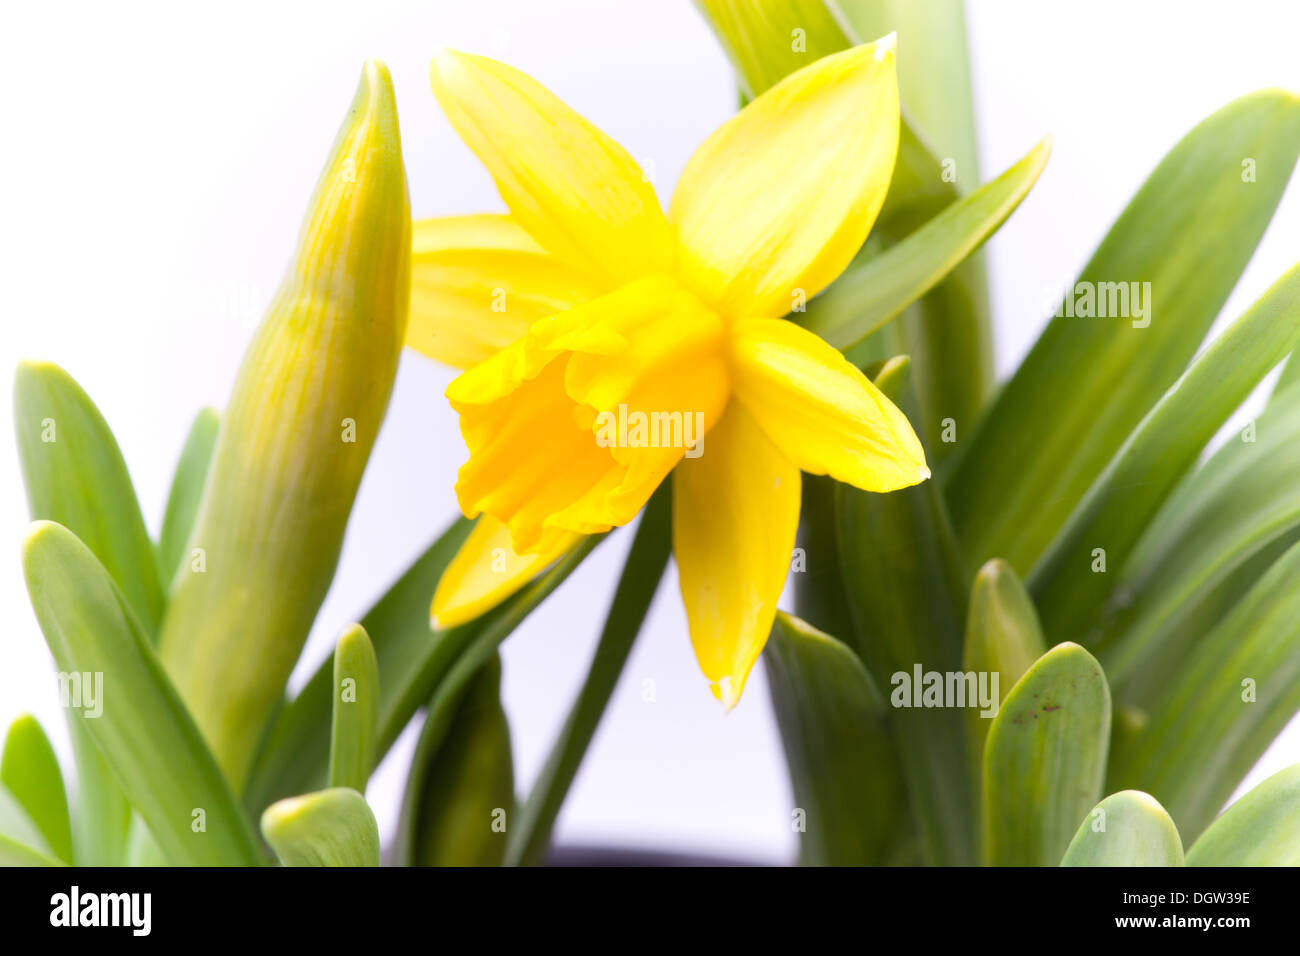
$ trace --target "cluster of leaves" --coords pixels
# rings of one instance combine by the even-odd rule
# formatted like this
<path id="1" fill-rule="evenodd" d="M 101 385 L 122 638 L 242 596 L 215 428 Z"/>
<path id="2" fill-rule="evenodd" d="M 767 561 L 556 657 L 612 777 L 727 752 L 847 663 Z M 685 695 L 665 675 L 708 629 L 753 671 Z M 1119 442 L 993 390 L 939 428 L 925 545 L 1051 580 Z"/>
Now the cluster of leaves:
<path id="1" fill-rule="evenodd" d="M 1266 375 L 1300 344 L 1300 269 L 1293 269 L 1211 343 L 1196 353 L 1263 234 L 1300 154 L 1300 100 L 1266 90 L 1232 102 L 1193 129 L 1152 172 L 1079 276 L 1080 284 L 1149 281 L 1154 303 L 1150 323 L 1057 314 L 1009 382 L 991 396 L 978 350 L 956 345 L 983 332 L 985 314 L 960 270 L 898 321 L 865 341 L 840 340 L 912 418 L 939 467 L 937 481 L 888 496 L 870 495 L 822 478 L 808 485 L 797 617 L 781 616 L 764 655 L 797 797 L 807 819 L 802 851 L 808 862 L 1042 865 L 1165 865 L 1198 864 L 1300 863 L 1300 766 L 1278 773 L 1215 819 L 1241 780 L 1300 706 L 1300 625 L 1297 620 L 1300 515 L 1292 488 L 1300 398 L 1293 361 L 1258 420 L 1201 464 L 1206 445 Z M 869 35 L 899 29 L 901 91 L 915 149 L 903 152 L 879 230 L 901 236 L 882 250 L 868 248 L 838 288 L 808 309 L 813 328 L 845 328 L 858 276 L 916 242 L 910 211 L 934 200 L 928 140 L 953 157 L 972 141 L 960 1 L 923 4 L 931 19 L 910 18 L 906 3 L 782 4 L 792 22 L 752 21 L 723 30 L 750 89 L 781 74 L 744 68 L 761 51 L 787 60 L 791 27 L 821 22 L 806 44 L 824 54 L 848 44 L 845 22 Z M 890 706 L 883 691 L 919 664 L 929 673 L 998 673 L 1003 700 L 992 721 L 967 708 Z M 942 439 L 942 420 L 965 433 L 953 444 Z M 948 216 L 972 197 L 940 199 Z M 941 357 L 929 345 L 953 342 Z"/>

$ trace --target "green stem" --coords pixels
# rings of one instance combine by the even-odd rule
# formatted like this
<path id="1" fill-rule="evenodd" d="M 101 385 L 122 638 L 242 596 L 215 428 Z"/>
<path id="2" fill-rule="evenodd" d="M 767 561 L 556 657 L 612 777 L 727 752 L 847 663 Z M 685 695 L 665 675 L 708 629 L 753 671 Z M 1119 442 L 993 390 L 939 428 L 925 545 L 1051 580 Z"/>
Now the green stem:
<path id="1" fill-rule="evenodd" d="M 510 831 L 506 857 L 507 865 L 533 865 L 543 861 L 555 820 L 621 674 L 666 567 L 671 550 L 671 482 L 665 481 L 649 502 L 642 517 L 614 597 L 588 675 L 536 784 L 517 815 L 518 819 Z"/>

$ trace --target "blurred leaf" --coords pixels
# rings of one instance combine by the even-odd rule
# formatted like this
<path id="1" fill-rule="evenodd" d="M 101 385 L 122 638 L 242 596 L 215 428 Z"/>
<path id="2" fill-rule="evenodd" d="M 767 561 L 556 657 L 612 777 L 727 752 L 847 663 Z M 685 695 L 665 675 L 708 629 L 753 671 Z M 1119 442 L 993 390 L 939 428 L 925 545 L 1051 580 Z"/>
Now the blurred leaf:
<path id="1" fill-rule="evenodd" d="M 1300 148 L 1300 99 L 1273 90 L 1238 99 L 1197 126 L 1165 157 L 1121 215 L 1080 276 L 1081 302 L 1104 299 L 1107 313 L 1143 313 L 1121 297 L 1135 281 L 1148 291 L 1144 318 L 1054 317 L 971 438 L 959 444 L 945 476 L 955 527 L 974 560 L 1000 555 L 1023 575 L 1043 553 L 1090 486 L 1153 405 L 1183 371 L 1240 276 L 1281 197 Z M 1245 175 L 1243 157 L 1257 164 L 1257 178 Z"/>
<path id="2" fill-rule="evenodd" d="M 0 784 L 0 865 L 58 865 L 58 861 L 36 822 L 29 814 L 18 797 L 5 786 Z"/>
<path id="3" fill-rule="evenodd" d="M 364 794 L 369 777 L 375 766 L 375 741 L 377 732 L 380 697 L 378 667 L 374 649 L 364 628 L 357 623 L 347 628 L 337 643 L 334 658 L 334 689 L 329 766 L 329 784 L 331 788 L 347 787 Z"/>
<path id="4" fill-rule="evenodd" d="M 451 629 L 434 632 L 429 625 L 430 601 L 441 574 L 466 538 L 473 522 L 459 518 L 411 567 L 360 621 L 374 645 L 378 666 L 380 705 L 375 758 L 377 763 L 420 707 L 426 703 L 467 651 L 481 638 L 495 649 L 584 559 L 602 538 L 594 536 L 527 587 L 481 618 Z M 329 738 L 324 729 L 329 726 L 332 707 L 333 661 L 332 654 L 293 701 L 285 706 L 274 721 L 267 742 L 255 764 L 246 793 L 246 804 L 255 811 L 288 794 L 306 792 L 325 786 L 328 763 Z"/>
<path id="5" fill-rule="evenodd" d="M 1043 140 L 1007 171 L 966 198 L 955 201 L 915 231 L 877 255 L 859 257 L 826 292 L 809 303 L 806 313 L 791 315 L 793 319 L 841 350 L 848 350 L 890 321 L 937 284 L 1003 224 L 1035 183 L 1050 153 L 1050 140 Z"/>
<path id="6" fill-rule="evenodd" d="M 59 522 L 80 538 L 110 574 L 151 639 L 155 636 L 164 603 L 154 552 L 122 454 L 103 416 L 80 386 L 62 369 L 51 363 L 22 362 L 15 373 L 14 412 L 20 459 L 32 519 Z"/>
<path id="7" fill-rule="evenodd" d="M 1300 765 L 1294 765 L 1269 777 L 1230 806 L 1205 831 L 1189 850 L 1186 861 L 1188 866 L 1300 866 Z"/>
<path id="8" fill-rule="evenodd" d="M 665 480 L 652 497 L 643 512 L 587 676 L 537 781 L 509 830 L 506 862 L 513 865 L 533 865 L 543 863 L 554 823 L 624 667 L 665 570 L 671 551 L 671 482 Z"/>
<path id="9" fill-rule="evenodd" d="M 96 701 L 70 708 L 100 752 L 131 803 L 170 859 L 181 865 L 252 865 L 261 862 L 256 838 L 207 747 L 116 585 L 88 548 L 69 531 L 54 522 L 36 522 L 24 542 L 23 561 L 28 590 L 42 629 L 59 671 L 96 685 Z"/>
<path id="10" fill-rule="evenodd" d="M 0 781 L 36 825 L 47 847 L 58 858 L 70 864 L 74 860 L 69 810 L 61 771 L 54 750 L 36 718 L 30 715 L 22 715 L 11 724 L 4 742 L 3 755 L 0 759 Z"/>
<path id="11" fill-rule="evenodd" d="M 857 35 L 868 39 L 896 31 L 899 38 L 898 67 L 901 98 L 918 130 L 931 145 L 936 156 L 953 159 L 958 190 L 968 193 L 980 182 L 973 99 L 963 0 L 835 0 L 835 4 Z"/>
<path id="12" fill-rule="evenodd" d="M 984 757 L 983 786 L 984 858 L 991 865 L 1057 866 L 1081 822 L 1101 797 L 1110 732 L 1111 703 L 1104 673 L 1092 655 L 1076 644 L 1063 642 L 1039 659 L 1008 693 L 988 733 Z"/>
<path id="13" fill-rule="evenodd" d="M 805 865 L 877 865 L 887 862 L 901 832 L 911 828 L 901 774 L 890 733 L 886 705 L 858 657 L 845 644 L 780 611 L 764 652 L 770 690 L 793 787 L 797 812 L 803 813 L 800 862 Z"/>
<path id="14" fill-rule="evenodd" d="M 1202 448 L 1267 373 L 1300 342 L 1300 268 L 1293 267 L 1196 360 L 1136 428 L 1081 501 L 1064 528 L 1035 567 L 1029 583 L 1042 610 L 1046 630 L 1055 637 L 1083 639 L 1098 616 L 1113 577 L 1091 571 L 1096 547 L 1104 549 L 1106 561 L 1115 568 L 1123 568 L 1140 536 L 1181 477 L 1191 468 Z"/>
<path id="15" fill-rule="evenodd" d="M 955 672 L 961 663 L 966 579 L 938 489 L 931 480 L 920 485 L 888 494 L 871 494 L 843 484 L 836 485 L 839 560 L 855 629 L 844 641 L 858 654 L 880 687 L 893 682 L 892 674 L 912 675 L 915 666 L 925 671 Z M 967 864 L 974 862 L 974 794 L 968 774 L 963 716 L 955 709 L 898 708 L 890 718 L 923 850 L 932 863 Z M 875 383 L 910 416 L 916 405 L 907 388 L 907 359 L 886 362 Z"/>
<path id="16" fill-rule="evenodd" d="M 739 84 L 746 99 L 753 99 L 791 73 L 825 56 L 848 48 L 852 43 L 845 32 L 843 23 L 822 0 L 695 0 L 695 4 L 712 28 L 736 71 Z"/>
<path id="17" fill-rule="evenodd" d="M 1181 839 L 1173 821 L 1156 800 L 1148 794 L 1134 790 L 1125 790 L 1105 798 L 1089 814 L 1079 828 L 1061 862 L 1061 866 L 1090 867 L 1182 866 L 1184 861 Z"/>
<path id="18" fill-rule="evenodd" d="M 1206 631 L 1199 623 L 1211 623 L 1257 581 L 1300 527 L 1300 431 L 1300 387 L 1274 398 L 1245 434 L 1229 439 L 1213 457 L 1175 490 L 1147 530 L 1119 578 L 1102 632 L 1092 643 L 1112 679 L 1119 699 L 1144 705 L 1165 683 L 1168 672 L 1182 661 Z"/>
<path id="19" fill-rule="evenodd" d="M 1047 650 L 1035 608 L 1028 594 L 1012 568 L 1005 562 L 995 559 L 984 564 L 977 574 L 972 589 L 966 625 L 962 672 L 998 675 L 998 704 L 1027 671 Z M 984 744 L 991 722 L 978 708 L 968 708 L 966 716 L 970 760 L 976 781 L 981 777 Z"/>
<path id="20" fill-rule="evenodd" d="M 403 866 L 498 866 L 505 860 L 507 841 L 506 829 L 514 827 L 515 796 L 509 725 L 500 701 L 500 656 L 494 655 L 470 681 L 448 727 L 427 724 L 416 745 L 404 796 L 396 841 L 397 864 Z"/>
<path id="21" fill-rule="evenodd" d="M 187 436 L 173 479 L 167 502 L 158 549 L 158 568 L 163 586 L 167 590 L 181 564 L 185 550 L 199 507 L 220 423 L 217 411 L 205 407 L 196 417 Z"/>
<path id="22" fill-rule="evenodd" d="M 1164 672 L 1147 708 L 1150 718 L 1144 729 L 1112 754 L 1110 781 L 1117 786 L 1138 787 L 1155 795 L 1170 812 L 1185 837 L 1194 839 L 1210 822 L 1260 756 L 1300 708 L 1300 545 L 1293 545 L 1214 629 L 1186 649 L 1183 658 Z"/>
<path id="23" fill-rule="evenodd" d="M 263 835 L 283 864 L 292 867 L 377 867 L 380 863 L 380 845 L 378 829 L 373 813 L 360 793 L 349 788 L 333 788 L 322 791 L 282 800 L 267 808 L 260 821 Z"/>

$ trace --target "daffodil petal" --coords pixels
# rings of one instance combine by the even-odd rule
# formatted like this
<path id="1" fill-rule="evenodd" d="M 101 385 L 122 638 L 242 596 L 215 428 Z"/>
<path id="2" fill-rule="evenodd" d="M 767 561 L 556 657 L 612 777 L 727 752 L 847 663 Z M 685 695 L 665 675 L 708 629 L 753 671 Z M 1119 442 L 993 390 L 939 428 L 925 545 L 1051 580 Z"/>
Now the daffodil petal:
<path id="1" fill-rule="evenodd" d="M 600 294 L 600 289 L 579 271 L 550 255 L 517 223 L 505 215 L 471 215 L 416 221 L 412 238 L 411 305 L 405 344 L 436 360 L 457 368 L 467 368 L 484 360 L 524 335 L 532 323 L 550 314 L 561 312 Z"/>
<path id="2" fill-rule="evenodd" d="M 742 406 L 733 402 L 709 434 L 707 448 L 700 458 L 684 460 L 674 472 L 674 552 L 693 645 L 700 666 L 716 695 L 729 710 L 739 699 L 749 673 L 771 630 L 777 605 L 790 565 L 800 507 L 800 472 L 769 439 Z"/>
<path id="3" fill-rule="evenodd" d="M 433 597 L 431 615 L 433 626 L 443 628 L 453 627 L 481 616 L 520 589 L 538 573 L 577 545 L 583 536 L 566 532 L 558 532 L 548 535 L 537 553 L 521 556 L 514 552 L 508 527 L 491 516 L 483 515 L 441 577 Z"/>
<path id="4" fill-rule="evenodd" d="M 493 59 L 445 50 L 434 57 L 430 74 L 434 93 L 457 133 L 489 170 L 514 219 L 551 253 L 607 281 L 607 288 L 643 274 L 670 270 L 674 251 L 672 234 L 648 178 L 624 149 L 531 78 Z"/>
<path id="5" fill-rule="evenodd" d="M 906 417 L 866 376 L 818 336 L 786 320 L 756 319 L 739 322 L 732 332 L 732 361 L 735 395 L 787 457 L 808 473 L 824 474 L 867 491 L 885 492 L 917 484 L 930 476 L 922 447 Z"/>
<path id="6" fill-rule="evenodd" d="M 816 60 L 769 89 L 711 135 L 692 157 L 678 182 L 669 212 L 680 241 L 680 270 L 687 283 L 725 314 L 779 318 L 802 299 L 811 298 L 840 274 L 864 242 L 887 193 L 896 156 L 900 123 L 893 37 Z"/>

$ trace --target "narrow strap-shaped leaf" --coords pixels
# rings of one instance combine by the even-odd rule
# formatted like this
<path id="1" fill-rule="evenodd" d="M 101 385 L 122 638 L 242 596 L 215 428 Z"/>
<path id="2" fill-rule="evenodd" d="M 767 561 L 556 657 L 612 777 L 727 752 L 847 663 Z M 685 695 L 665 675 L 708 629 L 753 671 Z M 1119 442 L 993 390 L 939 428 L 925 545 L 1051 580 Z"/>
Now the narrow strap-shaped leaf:
<path id="1" fill-rule="evenodd" d="M 380 863 L 380 845 L 378 827 L 373 813 L 360 793 L 349 788 L 333 788 L 301 796 L 284 799 L 267 808 L 261 819 L 261 831 L 284 866 L 339 867 L 377 867 Z"/>
<path id="2" fill-rule="evenodd" d="M 1213 631 L 1193 643 L 1184 658 L 1162 675 L 1162 687 L 1146 707 L 1149 717 L 1145 727 L 1122 746 L 1118 742 L 1112 758 L 1110 780 L 1113 786 L 1141 788 L 1155 795 L 1173 816 L 1185 837 L 1194 839 L 1210 822 L 1263 752 L 1300 708 L 1300 544 L 1288 550 Z"/>
<path id="3" fill-rule="evenodd" d="M 15 373 L 14 410 L 20 460 L 32 519 L 56 521 L 76 534 L 109 572 L 151 639 L 155 636 L 163 606 L 163 596 L 152 544 L 122 454 L 105 419 L 82 388 L 62 369 L 51 363 L 23 362 Z"/>
<path id="4" fill-rule="evenodd" d="M 886 324 L 937 284 L 1001 226 L 1028 193 L 1042 171 L 1050 151 L 1050 140 L 1044 140 L 997 178 L 966 197 L 956 201 L 911 234 L 879 254 L 858 259 L 824 294 L 810 302 L 806 312 L 791 317 L 841 350 L 850 349 Z"/>
<path id="5" fill-rule="evenodd" d="M 1080 826 L 1061 861 L 1061 866 L 1078 867 L 1134 867 L 1141 866 L 1178 867 L 1185 863 L 1182 844 L 1176 825 L 1161 805 L 1151 795 L 1135 790 L 1126 790 L 1108 796 L 1095 807 Z"/>
<path id="6" fill-rule="evenodd" d="M 624 667 L 662 577 L 671 552 L 671 482 L 664 482 L 651 498 L 642 515 L 587 676 L 537 781 L 509 830 L 506 862 L 513 865 L 529 865 L 543 862 L 554 823 Z"/>
<path id="7" fill-rule="evenodd" d="M 498 866 L 505 860 L 509 828 L 515 827 L 515 795 L 509 724 L 500 702 L 500 656 L 495 654 L 471 680 L 447 729 L 427 725 L 418 740 L 406 786 L 395 844 L 398 866 Z"/>
<path id="8" fill-rule="evenodd" d="M 966 673 L 997 675 L 995 708 L 1030 667 L 1047 649 L 1033 602 L 1012 568 L 1005 562 L 995 559 L 983 565 L 975 577 L 969 604 L 961 669 Z M 984 743 L 993 717 L 978 708 L 967 708 L 969 755 L 975 781 L 981 777 Z"/>
<path id="9" fill-rule="evenodd" d="M 1300 765 L 1293 765 L 1269 777 L 1230 806 L 1205 831 L 1189 850 L 1186 862 L 1188 866 L 1300 866 Z"/>
<path id="10" fill-rule="evenodd" d="M 1182 373 L 1245 268 L 1284 191 L 1300 149 L 1300 99 L 1279 91 L 1263 91 L 1238 99 L 1203 121 L 1167 154 L 1117 220 L 1023 363 L 1000 393 L 973 436 L 960 442 L 944 476 L 957 530 L 974 560 L 1003 556 L 1023 575 L 1034 565 L 1088 489 L 1146 413 Z"/>
<path id="11" fill-rule="evenodd" d="M 22 715 L 11 724 L 4 742 L 3 754 L 0 758 L 0 782 L 20 804 L 38 828 L 51 852 L 62 861 L 70 863 L 74 860 L 69 810 L 63 778 L 54 750 L 38 721 L 31 715 Z"/>
<path id="12" fill-rule="evenodd" d="M 842 643 L 781 611 L 764 650 L 764 661 L 795 798 L 792 824 L 800 833 L 800 862 L 806 865 L 877 865 L 889 862 L 890 854 L 911 829 L 898 759 L 888 727 L 887 706 L 858 657 Z"/>
<path id="13" fill-rule="evenodd" d="M 1264 376 L 1300 342 L 1300 268 L 1290 269 L 1267 293 L 1224 332 L 1175 383 L 1132 433 L 1071 515 L 1068 522 L 1035 567 L 1030 581 L 1048 633 L 1058 638 L 1083 639 L 1100 612 L 1113 578 L 1093 571 L 1096 549 L 1101 548 L 1110 567 L 1123 568 L 1139 537 L 1183 474 L 1192 466 L 1203 447 Z"/>
<path id="14" fill-rule="evenodd" d="M 68 684 L 82 691 L 80 701 L 70 697 L 71 709 L 94 743 L 135 810 L 141 815 L 168 858 L 181 865 L 251 865 L 261 862 L 256 837 L 202 737 L 109 574 L 77 536 L 56 523 L 37 521 L 24 543 L 23 561 L 28 590 L 40 625 L 59 670 L 79 682 Z M 93 702 L 85 690 L 93 685 Z"/>
<path id="15" fill-rule="evenodd" d="M 897 675 L 911 676 L 918 667 L 923 672 L 956 672 L 960 666 L 966 610 L 965 575 L 939 491 L 932 481 L 889 494 L 874 494 L 837 484 L 838 555 L 855 630 L 845 641 L 858 654 L 879 685 L 897 685 Z M 956 708 L 897 707 L 891 722 L 923 851 L 933 863 L 961 865 L 975 862 L 975 797 L 969 776 L 963 718 Z M 877 377 L 877 385 L 909 414 L 916 405 L 906 390 L 908 364 L 904 358 L 888 361 Z"/>
<path id="16" fill-rule="evenodd" d="M 1111 677 L 1118 698 L 1143 705 L 1166 684 L 1168 671 L 1182 660 L 1206 632 L 1205 623 L 1211 623 L 1243 596 L 1300 532 L 1300 483 L 1294 480 L 1300 472 L 1300 388 L 1294 388 L 1270 401 L 1259 418 L 1231 438 L 1171 495 L 1118 575 L 1116 598 L 1092 644 Z"/>
<path id="17" fill-rule="evenodd" d="M 375 764 L 375 743 L 378 726 L 380 697 L 378 669 L 374 648 L 364 628 L 356 623 L 346 630 L 337 642 L 334 658 L 334 692 L 328 782 L 331 788 L 347 787 L 364 794 L 367 782 Z"/>
<path id="18" fill-rule="evenodd" d="M 158 548 L 158 568 L 164 588 L 168 588 L 182 562 L 184 551 L 197 514 L 219 428 L 219 417 L 216 411 L 205 407 L 196 417 L 188 434 L 174 474 L 166 506 Z"/>
<path id="19" fill-rule="evenodd" d="M 588 555 L 602 537 L 594 535 L 523 590 L 483 617 L 444 631 L 432 632 L 429 622 L 430 600 L 441 574 L 467 536 L 473 523 L 461 518 L 431 546 L 361 620 L 376 652 L 381 700 L 375 758 L 379 761 L 420 707 L 426 704 L 467 650 L 483 639 L 495 649 Z M 325 786 L 328 763 L 329 738 L 324 729 L 329 726 L 332 700 L 333 656 L 316 671 L 299 696 L 281 710 L 259 759 L 246 792 L 246 805 L 257 810 L 288 794 L 306 792 Z"/>
<path id="20" fill-rule="evenodd" d="M 1110 732 L 1111 703 L 1105 677 L 1095 658 L 1077 644 L 1063 642 L 1041 657 L 1009 692 L 991 726 L 985 746 L 983 778 L 984 859 L 992 865 L 1057 866 L 1081 822 L 1101 797 Z"/>

